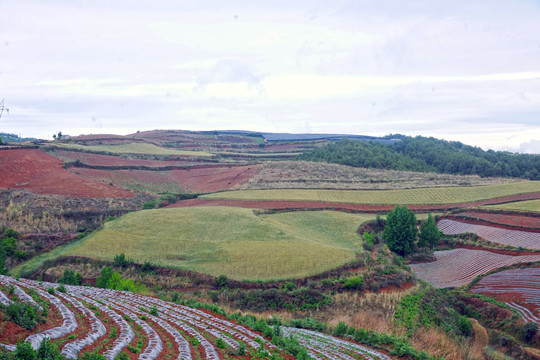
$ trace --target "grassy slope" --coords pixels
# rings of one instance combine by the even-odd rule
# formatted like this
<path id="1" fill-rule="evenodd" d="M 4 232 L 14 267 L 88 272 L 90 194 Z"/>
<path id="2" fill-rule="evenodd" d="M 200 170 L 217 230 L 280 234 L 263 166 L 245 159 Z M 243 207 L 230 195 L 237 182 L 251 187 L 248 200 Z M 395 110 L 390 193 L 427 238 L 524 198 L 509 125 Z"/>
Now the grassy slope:
<path id="1" fill-rule="evenodd" d="M 517 211 L 536 212 L 540 212 L 540 200 L 532 200 L 528 201 L 515 202 L 504 204 L 484 206 L 482 208 L 490 209 L 503 210 Z"/>
<path id="2" fill-rule="evenodd" d="M 223 274 L 235 279 L 262 280 L 299 277 L 318 273 L 355 259 L 355 252 L 361 249 L 361 237 L 355 232 L 361 223 L 374 217 L 370 215 L 357 215 L 328 211 L 270 214 L 257 216 L 250 209 L 219 207 L 199 207 L 150 210 L 131 213 L 106 224 L 103 230 L 95 233 L 79 245 L 69 249 L 64 253 L 112 260 L 115 255 L 122 253 L 140 263 L 147 261 L 159 265 L 185 268 L 214 275 Z"/>
<path id="3" fill-rule="evenodd" d="M 206 152 L 196 151 L 183 151 L 159 147 L 148 143 L 130 143 L 118 145 L 101 145 L 87 146 L 78 144 L 66 143 L 57 143 L 56 146 L 72 149 L 84 150 L 98 152 L 102 152 L 122 154 L 138 154 L 161 155 L 181 155 L 202 156 L 206 157 L 214 155 Z"/>
<path id="4" fill-rule="evenodd" d="M 287 189 L 277 190 L 249 190 L 222 192 L 203 196 L 203 198 L 212 199 L 262 200 L 316 201 L 350 203 L 375 204 L 448 204 L 470 202 L 506 196 L 540 191 L 540 180 L 497 185 L 464 187 L 455 187 L 433 188 L 398 190 L 376 190 L 372 191 L 356 190 L 291 190 Z"/>

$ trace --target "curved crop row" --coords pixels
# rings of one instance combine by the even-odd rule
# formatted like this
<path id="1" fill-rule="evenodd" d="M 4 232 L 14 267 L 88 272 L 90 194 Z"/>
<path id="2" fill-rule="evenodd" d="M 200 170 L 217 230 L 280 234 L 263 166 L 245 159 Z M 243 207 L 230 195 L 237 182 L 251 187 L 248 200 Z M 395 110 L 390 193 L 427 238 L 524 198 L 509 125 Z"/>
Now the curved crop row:
<path id="1" fill-rule="evenodd" d="M 472 281 L 475 277 L 489 272 L 495 269 L 519 263 L 523 263 L 540 261 L 540 255 L 529 255 L 515 256 L 499 254 L 482 250 L 473 250 L 460 248 L 460 249 L 437 251 L 434 254 L 437 260 L 433 262 L 416 264 L 409 265 L 417 277 L 430 283 L 437 288 L 457 287 L 465 285 Z"/>
<path id="2" fill-rule="evenodd" d="M 25 340 L 30 341 L 32 348 L 37 349 L 44 338 L 59 339 L 61 353 L 69 359 L 76 359 L 81 352 L 96 351 L 109 360 L 113 360 L 122 352 L 137 354 L 129 357 L 144 360 L 172 358 L 179 360 L 205 359 L 216 360 L 223 359 L 244 349 L 255 354 L 261 347 L 272 352 L 281 350 L 257 333 L 243 326 L 209 312 L 169 302 L 159 299 L 123 291 L 77 286 L 63 285 L 22 279 L 18 280 L 5 276 L 0 276 L 0 283 L 4 288 L 10 288 L 9 294 L 0 291 L 0 300 L 9 303 L 14 302 L 16 296 L 22 301 L 36 302 L 27 292 L 31 291 L 34 297 L 38 295 L 52 306 L 62 319 L 62 325 L 43 330 L 42 327 L 28 333 Z M 291 328 L 284 328 L 284 335 L 294 335 L 315 359 L 379 359 L 390 360 L 388 356 L 363 346 L 316 332 Z M 1 346 L 12 351 L 16 348 L 15 344 L 4 344 L 0 337 Z M 134 343 L 139 344 L 135 350 Z"/>
<path id="3" fill-rule="evenodd" d="M 474 293 L 479 293 L 499 298 L 520 313 L 525 321 L 533 321 L 540 324 L 540 268 L 518 268 L 503 271 L 488 275 L 481 279 L 470 291 Z"/>
<path id="4" fill-rule="evenodd" d="M 540 250 L 540 233 L 530 232 L 518 230 L 511 230 L 495 227 L 471 224 L 448 219 L 442 219 L 437 224 L 440 231 L 441 231 L 445 234 L 452 235 L 466 233 L 474 233 L 488 241 L 500 244 L 531 249 Z"/>

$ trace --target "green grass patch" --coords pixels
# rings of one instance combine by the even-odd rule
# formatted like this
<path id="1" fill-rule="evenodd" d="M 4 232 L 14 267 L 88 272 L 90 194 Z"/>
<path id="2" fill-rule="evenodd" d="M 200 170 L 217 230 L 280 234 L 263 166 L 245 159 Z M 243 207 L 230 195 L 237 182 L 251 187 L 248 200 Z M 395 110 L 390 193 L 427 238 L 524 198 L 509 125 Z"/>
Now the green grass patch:
<path id="1" fill-rule="evenodd" d="M 220 207 L 197 207 L 148 210 L 130 213 L 104 225 L 104 229 L 91 235 L 82 242 L 67 249 L 61 255 L 74 255 L 113 260 L 115 255 L 123 253 L 138 263 L 149 262 L 156 265 L 184 268 L 213 275 L 225 275 L 231 279 L 246 280 L 263 280 L 293 278 L 319 273 L 353 260 L 357 251 L 361 251 L 362 239 L 356 232 L 361 223 L 374 218 L 374 216 L 328 211 L 299 212 L 257 215 L 251 209 Z"/>
<path id="2" fill-rule="evenodd" d="M 524 201 L 508 203 L 504 204 L 494 205 L 482 206 L 481 208 L 500 210 L 516 211 L 531 212 L 540 212 L 540 200 L 531 200 L 527 201 Z"/>
<path id="3" fill-rule="evenodd" d="M 97 145 L 87 146 L 79 144 L 69 143 L 58 143 L 53 145 L 64 148 L 80 150 L 92 152 L 101 152 L 119 154 L 137 154 L 160 155 L 200 156 L 205 157 L 214 156 L 211 154 L 206 152 L 196 151 L 184 151 L 159 147 L 153 144 L 147 143 L 129 143 L 118 145 Z"/>
<path id="4" fill-rule="evenodd" d="M 451 204 L 477 201 L 540 191 L 540 181 L 526 181 L 499 185 L 477 186 L 463 187 L 465 186 L 396 190 L 312 190 L 290 189 L 229 191 L 205 195 L 200 197 L 208 199 L 260 200 L 273 201 L 277 200 L 302 201 L 312 201 L 369 204 Z"/>

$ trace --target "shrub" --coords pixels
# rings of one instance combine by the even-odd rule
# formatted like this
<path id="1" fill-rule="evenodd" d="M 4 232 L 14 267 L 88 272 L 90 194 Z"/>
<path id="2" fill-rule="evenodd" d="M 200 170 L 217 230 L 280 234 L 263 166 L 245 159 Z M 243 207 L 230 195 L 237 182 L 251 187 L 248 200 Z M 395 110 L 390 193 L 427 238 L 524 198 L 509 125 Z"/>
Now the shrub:
<path id="1" fill-rule="evenodd" d="M 71 285 L 80 285 L 82 281 L 82 277 L 81 273 L 73 273 L 75 272 L 67 269 L 66 268 L 63 275 L 58 280 L 59 283 Z"/>
<path id="2" fill-rule="evenodd" d="M 523 329 L 523 337 L 526 342 L 530 342 L 534 337 L 536 334 L 538 330 L 538 324 L 531 322 L 527 322 L 529 323 L 526 323 Z"/>
<path id="3" fill-rule="evenodd" d="M 13 238 L 18 239 L 19 235 L 19 233 L 12 228 L 8 228 L 4 231 L 3 238 L 7 238 L 9 237 Z"/>
<path id="4" fill-rule="evenodd" d="M 0 244 L 5 250 L 7 256 L 9 256 L 13 255 L 17 246 L 17 239 L 13 237 L 5 237 L 1 242 L 1 244 Z"/>
<path id="5" fill-rule="evenodd" d="M 37 353 L 32 347 L 30 342 L 18 342 L 14 353 L 15 359 L 33 360 L 37 360 Z"/>
<path id="6" fill-rule="evenodd" d="M 200 343 L 200 341 L 195 337 L 193 337 L 190 342 L 192 346 L 198 346 Z"/>
<path id="7" fill-rule="evenodd" d="M 82 360 L 106 360 L 105 356 L 100 354 L 94 353 L 87 353 L 89 352 L 82 354 L 79 359 Z"/>
<path id="8" fill-rule="evenodd" d="M 57 287 L 57 290 L 63 293 L 67 293 L 65 292 L 67 291 L 64 285 L 59 285 L 61 286 Z"/>
<path id="9" fill-rule="evenodd" d="M 158 312 L 157 307 L 154 305 L 150 311 L 150 314 L 154 316 L 158 316 L 159 315 Z"/>
<path id="10" fill-rule="evenodd" d="M 55 293 L 55 289 L 53 287 L 49 287 L 47 290 L 48 293 L 52 295 L 56 294 Z"/>
<path id="11" fill-rule="evenodd" d="M 228 286 L 228 280 L 227 276 L 223 275 L 219 275 L 216 279 L 215 278 L 212 284 L 217 287 L 222 288 Z"/>
<path id="12" fill-rule="evenodd" d="M 121 352 L 115 359 L 116 360 L 129 360 L 129 356 L 125 352 Z"/>
<path id="13" fill-rule="evenodd" d="M 0 308 L 3 312 L 6 319 L 13 322 L 22 327 L 28 330 L 31 330 L 37 326 L 38 321 L 42 321 L 39 315 L 39 309 L 32 304 L 27 302 L 14 302 L 7 305 L 0 305 Z"/>
<path id="14" fill-rule="evenodd" d="M 43 339 L 37 351 L 37 358 L 40 360 L 63 360 L 64 358 L 61 354 L 59 349 L 57 345 L 50 343 L 50 339 L 44 338 L 46 339 Z"/>
<path id="15" fill-rule="evenodd" d="M 114 264 L 115 266 L 126 267 L 132 264 L 133 264 L 133 260 L 126 257 L 124 253 L 117 255 L 114 258 Z"/>
<path id="16" fill-rule="evenodd" d="M 156 205 L 155 201 L 148 201 L 144 203 L 142 207 L 143 210 L 149 209 L 153 209 L 157 206 Z"/>
<path id="17" fill-rule="evenodd" d="M 141 267 L 141 271 L 146 272 L 150 272 L 154 270 L 154 267 L 150 262 L 146 261 L 145 261 Z"/>
<path id="18" fill-rule="evenodd" d="M 363 279 L 360 277 L 353 277 L 348 279 L 346 279 L 348 280 L 344 283 L 343 288 L 348 289 L 353 289 L 357 290 L 362 288 L 363 283 Z"/>
<path id="19" fill-rule="evenodd" d="M 216 347 L 219 348 L 224 349 L 226 347 L 226 343 L 225 342 L 222 338 L 218 338 L 216 342 Z"/>

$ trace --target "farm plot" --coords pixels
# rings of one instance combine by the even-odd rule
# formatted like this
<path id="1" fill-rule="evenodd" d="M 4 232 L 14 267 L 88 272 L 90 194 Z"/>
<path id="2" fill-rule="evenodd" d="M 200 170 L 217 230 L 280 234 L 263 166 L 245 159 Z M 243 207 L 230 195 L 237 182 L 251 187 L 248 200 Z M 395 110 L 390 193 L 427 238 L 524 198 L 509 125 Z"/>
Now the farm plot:
<path id="1" fill-rule="evenodd" d="M 445 234 L 452 235 L 466 233 L 474 233 L 486 240 L 495 243 L 516 247 L 538 250 L 540 249 L 540 233 L 506 229 L 490 226 L 472 224 L 448 219 L 441 219 L 437 225 L 439 230 Z"/>
<path id="2" fill-rule="evenodd" d="M 376 190 L 370 191 L 356 190 L 294 190 L 290 189 L 270 190 L 245 190 L 223 192 L 202 196 L 206 199 L 252 200 L 267 201 L 315 201 L 341 203 L 372 204 L 399 204 L 403 205 L 416 204 L 456 204 L 474 202 L 521 194 L 531 194 L 535 197 L 540 197 L 540 181 L 526 181 L 499 185 L 459 187 L 448 187 L 400 190 L 388 190 L 384 191 Z"/>
<path id="3" fill-rule="evenodd" d="M 428 263 L 412 264 L 410 267 L 419 279 L 426 281 L 438 288 L 460 287 L 469 283 L 477 276 L 487 273 L 495 269 L 520 263 L 535 262 L 540 260 L 540 255 L 531 255 L 515 256 L 499 254 L 489 251 L 464 249 L 460 249 L 437 251 L 435 253 L 436 261 Z"/>
<path id="4" fill-rule="evenodd" d="M 265 280 L 300 277 L 320 273 L 355 259 L 356 253 L 362 249 L 362 239 L 356 232 L 361 223 L 375 217 L 371 215 L 360 215 L 329 211 L 309 211 L 259 215 L 249 209 L 224 207 L 192 207 L 140 211 L 127 214 L 116 220 L 106 223 L 103 230 L 93 234 L 79 245 L 69 250 L 64 254 L 111 260 L 120 252 L 140 263 L 146 261 L 166 267 L 179 267 L 218 276 L 222 274 L 234 279 Z"/>
<path id="5" fill-rule="evenodd" d="M 504 204 L 492 205 L 487 205 L 483 208 L 512 211 L 537 212 L 540 213 L 540 200 L 528 200 L 530 201 L 525 201 L 513 202 Z"/>
<path id="6" fill-rule="evenodd" d="M 307 348 L 308 355 L 315 359 L 345 359 L 349 360 L 354 359 L 372 359 L 391 360 L 389 356 L 361 345 L 340 339 L 333 336 L 309 330 L 285 327 L 283 329 L 284 335 L 296 337 L 300 344 Z M 345 353 L 349 356 L 344 357 Z"/>
<path id="7" fill-rule="evenodd" d="M 148 143 L 133 142 L 131 143 L 116 145 L 91 145 L 87 146 L 73 143 L 57 143 L 53 145 L 62 148 L 79 150 L 83 151 L 122 154 L 136 154 L 159 155 L 173 155 L 186 156 L 209 157 L 214 155 L 201 151 L 185 151 L 168 148 L 164 148 Z"/>
<path id="8" fill-rule="evenodd" d="M 537 322 L 540 326 L 540 268 L 520 268 L 507 270 L 488 275 L 482 278 L 470 291 L 473 293 L 481 293 L 495 298 L 506 303 L 511 307 L 518 311 L 526 322 Z"/>
<path id="9" fill-rule="evenodd" d="M 183 158 L 181 160 L 154 160 L 130 159 L 117 156 L 88 153 L 74 151 L 59 150 L 51 152 L 51 155 L 63 161 L 68 161 L 73 162 L 78 159 L 85 164 L 103 166 L 141 166 L 154 167 L 177 166 L 184 166 L 194 163 L 189 161 L 189 159 Z"/>
<path id="10" fill-rule="evenodd" d="M 246 182 L 255 174 L 259 171 L 259 165 L 253 165 L 249 166 L 197 166 L 183 170 L 152 171 L 146 170 L 101 170 L 81 168 L 77 168 L 70 170 L 75 173 L 88 178 L 114 184 L 114 185 L 131 190 L 156 193 L 169 191 L 172 192 L 207 192 L 220 191 L 228 189 Z"/>
<path id="11" fill-rule="evenodd" d="M 44 194 L 65 195 L 77 197 L 93 197 L 97 198 L 112 197 L 132 198 L 134 194 L 126 190 L 114 187 L 95 180 L 85 178 L 69 172 L 62 167 L 62 162 L 38 149 L 14 149 L 0 151 L 0 172 L 3 174 L 0 177 L 0 188 L 23 189 L 27 189 L 31 192 L 38 194 Z"/>
<path id="12" fill-rule="evenodd" d="M 481 222 L 487 222 L 496 225 L 494 226 L 504 227 L 506 226 L 515 228 L 519 227 L 528 229 L 523 229 L 526 231 L 530 229 L 536 229 L 540 230 L 540 215 L 533 216 L 533 214 L 509 213 L 497 213 L 473 210 L 469 210 L 462 212 L 453 215 L 455 216 L 470 220 L 478 220 Z"/>
<path id="13" fill-rule="evenodd" d="M 129 354 L 132 359 L 150 360 L 155 359 L 207 359 L 214 360 L 235 357 L 234 353 L 239 351 L 240 347 L 244 347 L 246 354 L 258 352 L 262 346 L 265 351 L 284 354 L 281 350 L 257 333 L 246 327 L 220 316 L 204 311 L 150 297 L 122 291 L 65 285 L 66 293 L 58 291 L 58 284 L 37 282 L 24 279 L 17 280 L 6 276 L 0 276 L 0 284 L 4 286 L 13 286 L 23 292 L 32 291 L 47 300 L 52 306 L 60 311 L 63 321 L 60 326 L 28 334 L 25 338 L 35 350 L 44 338 L 48 338 L 59 341 L 61 353 L 69 359 L 75 359 L 78 355 L 86 352 L 95 351 L 105 356 L 106 360 L 112 360 L 122 352 Z M 327 335 L 311 331 L 283 327 L 284 336 L 294 335 L 315 359 L 379 359 L 390 360 L 390 357 L 372 349 Z M 82 324 L 77 319 L 84 317 L 90 324 L 77 336 L 71 336 Z M 2 339 L 0 345 L 11 351 L 15 350 L 15 345 Z M 0 290 L 0 298 L 8 303 L 13 301 Z M 56 289 L 55 293 L 50 295 L 50 288 Z M 134 342 L 139 347 L 134 351 Z"/>

